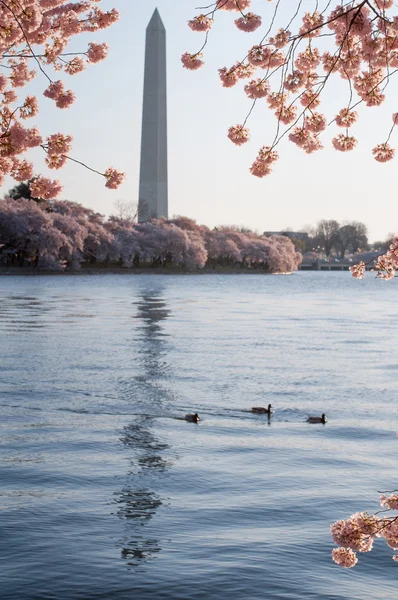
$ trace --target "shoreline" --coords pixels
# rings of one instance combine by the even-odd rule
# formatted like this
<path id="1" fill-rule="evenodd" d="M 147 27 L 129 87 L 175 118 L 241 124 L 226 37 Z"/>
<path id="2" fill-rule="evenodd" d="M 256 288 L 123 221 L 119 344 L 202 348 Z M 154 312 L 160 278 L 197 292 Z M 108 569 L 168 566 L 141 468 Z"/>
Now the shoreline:
<path id="1" fill-rule="evenodd" d="M 291 275 L 293 272 L 270 272 L 258 270 L 246 269 L 220 268 L 215 269 L 211 268 L 192 271 L 188 271 L 180 269 L 160 269 L 150 268 L 146 269 L 142 268 L 133 269 L 129 268 L 107 268 L 103 267 L 97 268 L 84 268 L 74 271 L 54 271 L 34 270 L 30 268 L 22 267 L 0 267 L 0 277 L 23 276 L 32 277 L 49 276 L 78 276 L 119 275 L 207 275 L 213 274 L 218 275 L 222 274 L 229 275 Z"/>

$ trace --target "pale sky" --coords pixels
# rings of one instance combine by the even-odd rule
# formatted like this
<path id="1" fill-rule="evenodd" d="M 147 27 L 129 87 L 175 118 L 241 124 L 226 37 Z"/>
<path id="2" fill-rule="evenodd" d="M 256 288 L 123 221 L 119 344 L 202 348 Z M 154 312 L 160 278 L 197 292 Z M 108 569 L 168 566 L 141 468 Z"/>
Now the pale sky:
<path id="1" fill-rule="evenodd" d="M 108 30 L 74 41 L 73 49 L 85 48 L 87 41 L 107 41 L 110 46 L 109 58 L 74 77 L 62 76 L 65 82 L 77 94 L 77 100 L 70 110 L 57 110 L 53 102 L 41 96 L 47 84 L 39 75 L 31 87 L 40 97 L 41 115 L 36 121 L 45 135 L 60 131 L 74 135 L 72 156 L 101 171 L 111 165 L 127 173 L 126 183 L 117 191 L 106 190 L 103 179 L 72 163 L 57 172 L 41 168 L 42 174 L 60 179 L 64 185 L 63 198 L 78 202 L 106 215 L 112 214 L 115 200 L 137 201 L 138 191 L 145 37 L 145 29 L 156 6 L 167 29 L 169 173 L 169 215 L 185 215 L 209 226 L 224 224 L 244 225 L 260 231 L 275 231 L 288 227 L 298 230 L 321 219 L 360 220 L 368 226 L 370 240 L 384 239 L 387 233 L 398 229 L 398 216 L 394 174 L 397 169 L 397 160 L 384 164 L 375 162 L 370 151 L 375 145 L 384 141 L 392 123 L 391 114 L 398 110 L 394 100 L 398 91 L 397 83 L 391 84 L 387 91 L 387 100 L 382 107 L 359 109 L 360 119 L 351 132 L 360 140 L 357 149 L 350 153 L 337 153 L 329 143 L 337 128 L 330 127 L 322 139 L 326 149 L 308 156 L 285 139 L 278 148 L 281 156 L 271 176 L 259 180 L 248 172 L 260 146 L 269 144 L 274 136 L 276 118 L 263 106 L 257 106 L 248 123 L 252 137 L 251 142 L 242 148 L 232 144 L 226 137 L 228 127 L 242 122 L 252 104 L 241 89 L 245 82 L 232 89 L 221 88 L 217 68 L 233 64 L 245 56 L 247 50 L 261 39 L 261 33 L 246 34 L 237 30 L 233 24 L 236 14 L 220 11 L 205 51 L 205 66 L 194 73 L 182 68 L 180 57 L 184 51 L 196 52 L 202 44 L 203 34 L 192 32 L 185 23 L 194 15 L 198 0 L 104 0 L 103 8 L 117 7 L 121 14 L 121 21 Z M 346 88 L 339 76 L 334 75 L 319 110 L 331 118 L 347 104 Z M 252 11 L 270 17 L 273 4 L 262 0 L 252 0 Z M 283 0 L 279 26 L 285 25 L 292 13 L 293 0 Z M 316 0 L 304 0 L 305 9 L 313 10 Z M 398 130 L 391 139 L 391 145 L 398 148 Z M 39 151 L 33 153 L 39 165 L 43 164 Z M 7 181 L 2 192 L 10 188 L 13 182 Z"/>

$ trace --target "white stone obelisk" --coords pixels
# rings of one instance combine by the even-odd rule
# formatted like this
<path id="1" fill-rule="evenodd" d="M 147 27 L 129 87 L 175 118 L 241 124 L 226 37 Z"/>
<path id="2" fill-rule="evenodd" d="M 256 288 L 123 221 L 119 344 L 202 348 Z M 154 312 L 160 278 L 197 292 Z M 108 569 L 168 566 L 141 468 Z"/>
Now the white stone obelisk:
<path id="1" fill-rule="evenodd" d="M 138 222 L 143 222 L 153 217 L 168 217 L 168 186 L 167 163 L 167 94 L 166 71 L 166 31 L 157 9 L 156 8 L 146 30 L 146 44 L 144 82 L 142 127 L 138 216 Z"/>

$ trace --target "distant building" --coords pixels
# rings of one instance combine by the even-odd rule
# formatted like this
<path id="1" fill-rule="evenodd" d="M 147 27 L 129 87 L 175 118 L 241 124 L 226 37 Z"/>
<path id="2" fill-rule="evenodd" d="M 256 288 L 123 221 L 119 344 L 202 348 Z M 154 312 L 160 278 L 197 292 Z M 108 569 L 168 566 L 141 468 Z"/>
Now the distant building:
<path id="1" fill-rule="evenodd" d="M 309 234 L 305 232 L 280 231 L 276 232 L 271 232 L 267 231 L 269 232 L 264 232 L 263 235 L 267 237 L 272 236 L 282 235 L 288 237 L 292 239 L 293 238 L 299 240 L 307 241 L 309 238 Z"/>

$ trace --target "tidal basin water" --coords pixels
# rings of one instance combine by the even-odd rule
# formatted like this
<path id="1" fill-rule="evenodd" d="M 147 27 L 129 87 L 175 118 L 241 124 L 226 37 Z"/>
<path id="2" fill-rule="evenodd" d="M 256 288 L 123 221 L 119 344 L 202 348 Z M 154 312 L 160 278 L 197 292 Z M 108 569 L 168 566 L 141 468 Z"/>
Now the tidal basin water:
<path id="1" fill-rule="evenodd" d="M 330 523 L 360 510 L 378 510 L 378 490 L 397 489 L 397 382 L 398 364 L 396 282 L 376 281 L 370 273 L 364 281 L 355 281 L 346 273 L 301 272 L 290 276 L 224 275 L 181 276 L 143 275 L 0 277 L 0 597 L 4 600 L 200 600 L 215 599 L 242 600 L 396 600 L 398 564 L 390 560 L 394 552 L 380 539 L 371 553 L 359 555 L 357 568 L 344 571 L 331 561 Z M 276 412 L 271 420 L 241 410 L 271 402 Z M 329 421 L 325 426 L 306 424 L 306 417 L 326 412 Z M 198 426 L 175 418 L 197 410 L 203 419 Z"/>

